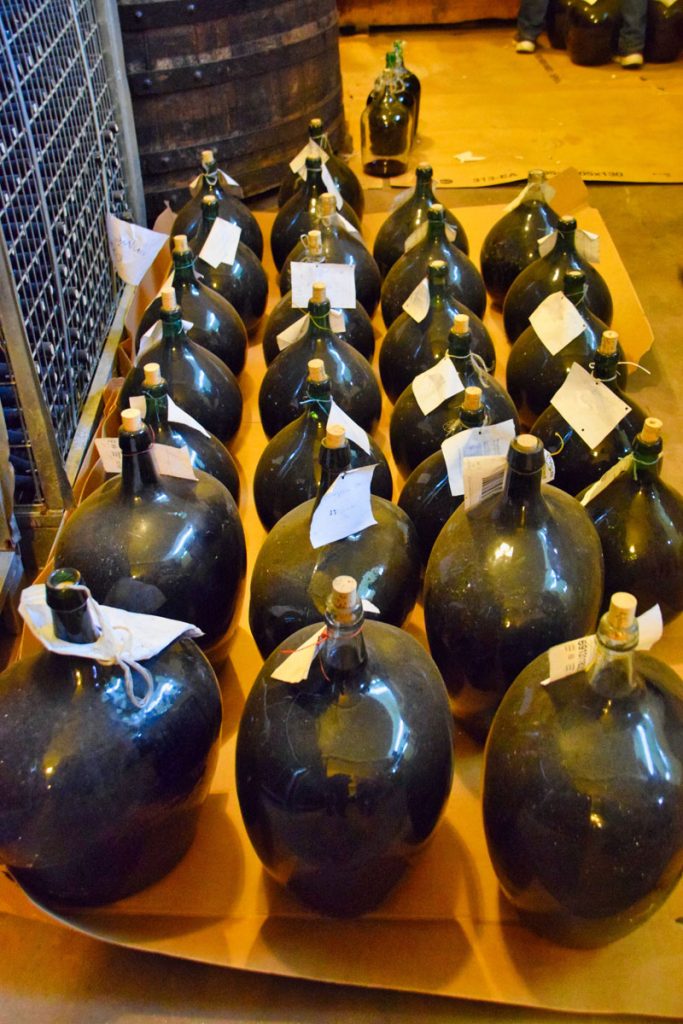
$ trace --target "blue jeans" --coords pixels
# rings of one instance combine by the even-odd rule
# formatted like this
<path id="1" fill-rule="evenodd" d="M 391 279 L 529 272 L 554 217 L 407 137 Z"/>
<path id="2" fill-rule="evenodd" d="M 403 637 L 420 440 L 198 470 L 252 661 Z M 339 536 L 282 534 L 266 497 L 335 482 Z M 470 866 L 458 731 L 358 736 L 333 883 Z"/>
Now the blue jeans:
<path id="1" fill-rule="evenodd" d="M 543 29 L 549 0 L 521 0 L 517 23 L 517 39 L 535 40 Z"/>
<path id="2" fill-rule="evenodd" d="M 645 43 L 647 0 L 622 0 L 622 25 L 619 37 L 619 53 L 624 55 L 643 51 Z M 549 0 L 522 0 L 517 21 L 517 39 L 536 39 L 543 29 Z"/>

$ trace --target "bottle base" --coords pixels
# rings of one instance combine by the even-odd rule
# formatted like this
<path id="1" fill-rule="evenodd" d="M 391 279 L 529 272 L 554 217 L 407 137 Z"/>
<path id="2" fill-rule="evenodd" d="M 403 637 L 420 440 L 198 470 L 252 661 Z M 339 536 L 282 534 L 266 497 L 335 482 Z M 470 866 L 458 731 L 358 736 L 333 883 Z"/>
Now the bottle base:
<path id="1" fill-rule="evenodd" d="M 391 177 L 400 175 L 406 173 L 408 169 L 408 163 L 395 158 L 387 157 L 385 158 L 378 158 L 368 162 L 363 165 L 363 171 L 368 175 L 380 177 Z"/>

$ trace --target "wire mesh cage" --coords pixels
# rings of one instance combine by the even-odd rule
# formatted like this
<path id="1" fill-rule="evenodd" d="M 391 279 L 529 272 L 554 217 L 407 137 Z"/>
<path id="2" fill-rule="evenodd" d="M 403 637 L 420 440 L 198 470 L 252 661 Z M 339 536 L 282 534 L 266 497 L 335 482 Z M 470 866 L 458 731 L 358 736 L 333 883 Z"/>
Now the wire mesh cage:
<path id="1" fill-rule="evenodd" d="M 92 0 L 0 0 L 0 224 L 27 342 L 54 428 L 57 450 L 66 459 L 121 293 L 109 256 L 105 219 L 107 210 L 122 218 L 129 215 L 116 109 L 107 76 L 95 7 Z M 35 442 L 28 429 L 7 326 L 0 320 L 0 400 L 9 432 L 11 461 L 15 471 L 15 500 L 18 506 L 41 504 L 47 497 L 36 457 Z"/>

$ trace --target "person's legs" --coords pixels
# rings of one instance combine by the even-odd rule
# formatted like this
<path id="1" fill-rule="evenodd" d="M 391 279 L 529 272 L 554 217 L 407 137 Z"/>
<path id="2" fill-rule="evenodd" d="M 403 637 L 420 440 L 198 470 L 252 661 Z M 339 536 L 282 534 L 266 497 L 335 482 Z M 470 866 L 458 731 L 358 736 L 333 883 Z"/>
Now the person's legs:
<path id="1" fill-rule="evenodd" d="M 636 54 L 642 55 L 645 44 L 647 9 L 647 0 L 622 0 L 622 25 L 619 36 L 618 49 L 621 57 Z"/>
<path id="2" fill-rule="evenodd" d="M 517 23 L 517 39 L 535 41 L 543 28 L 548 4 L 548 0 L 521 0 Z"/>

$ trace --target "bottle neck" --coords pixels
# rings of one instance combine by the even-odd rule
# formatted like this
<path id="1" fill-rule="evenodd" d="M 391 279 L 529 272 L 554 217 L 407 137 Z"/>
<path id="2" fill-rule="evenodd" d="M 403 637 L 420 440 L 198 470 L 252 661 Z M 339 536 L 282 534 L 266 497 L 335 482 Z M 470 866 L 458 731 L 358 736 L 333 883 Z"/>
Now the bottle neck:
<path id="1" fill-rule="evenodd" d="M 332 156 L 332 153 L 328 138 L 322 127 L 310 128 L 309 126 L 309 138 L 328 154 Z"/>
<path id="2" fill-rule="evenodd" d="M 609 355 L 596 351 L 595 358 L 592 374 L 594 378 L 606 384 L 611 384 L 617 380 L 619 355 L 616 352 Z"/>
<path id="3" fill-rule="evenodd" d="M 541 493 L 541 486 L 542 468 L 530 471 L 524 471 L 509 465 L 507 469 L 500 511 L 502 517 L 510 525 L 521 527 L 535 524 L 538 520 L 539 514 L 545 507 Z"/>
<path id="4" fill-rule="evenodd" d="M 477 410 L 469 410 L 463 407 L 460 408 L 459 415 L 459 419 L 466 429 L 479 427 L 485 424 L 486 420 L 486 408 L 481 404 Z"/>
<path id="5" fill-rule="evenodd" d="M 223 192 L 221 188 L 220 183 L 217 163 L 215 161 L 211 164 L 203 167 L 202 177 L 201 196 L 206 195 L 216 195 L 218 199 L 223 197 Z"/>
<path id="6" fill-rule="evenodd" d="M 162 310 L 160 316 L 162 327 L 162 343 L 166 343 L 173 346 L 186 337 L 185 336 L 180 309 L 176 307 L 174 311 L 166 311 Z"/>
<path id="7" fill-rule="evenodd" d="M 418 171 L 416 181 L 416 185 L 414 194 L 414 198 L 421 202 L 430 203 L 437 201 L 433 191 L 432 179 L 432 175 L 422 174 Z"/>
<path id="8" fill-rule="evenodd" d="M 431 243 L 442 243 L 445 239 L 445 223 L 443 219 L 434 219 L 428 218 L 427 240 Z"/>
<path id="9" fill-rule="evenodd" d="M 315 503 L 314 510 L 318 507 L 323 497 L 339 475 L 349 469 L 350 463 L 350 453 L 348 443 L 337 449 L 328 448 L 323 444 L 320 450 L 319 459 L 321 467 L 321 476 Z"/>
<path id="10" fill-rule="evenodd" d="M 650 481 L 654 482 L 660 477 L 661 469 L 662 443 L 661 438 L 650 444 L 644 442 L 636 438 L 633 445 L 633 476 L 639 482 L 646 483 Z"/>
<path id="11" fill-rule="evenodd" d="M 342 695 L 352 693 L 360 688 L 359 670 L 367 663 L 367 651 L 363 635 L 363 613 L 361 607 L 358 613 L 353 616 L 353 621 L 342 624 L 326 613 L 327 635 L 320 652 L 320 661 L 325 678 L 332 687 Z"/>
<path id="12" fill-rule="evenodd" d="M 634 673 L 633 657 L 634 647 L 627 649 L 615 649 L 605 645 L 598 639 L 596 661 L 590 673 L 589 681 L 592 688 L 606 698 L 613 699 L 626 696 L 636 689 L 636 681 Z"/>
<path id="13" fill-rule="evenodd" d="M 196 283 L 196 279 L 194 267 L 194 257 L 191 251 L 189 250 L 181 253 L 174 251 L 173 258 L 174 271 L 173 280 L 173 285 L 177 290 L 179 285 L 184 285 Z"/>
<path id="14" fill-rule="evenodd" d="M 193 244 L 197 252 L 199 253 L 211 230 L 216 221 L 218 213 L 216 209 L 208 210 L 206 207 L 202 207 L 202 215 Z"/>
<path id="15" fill-rule="evenodd" d="M 146 400 L 146 408 L 145 421 L 154 434 L 168 427 L 168 397 L 165 384 L 147 386 L 143 385 L 142 392 Z"/>
<path id="16" fill-rule="evenodd" d="M 80 582 L 80 575 L 74 570 L 66 568 L 53 571 L 46 582 L 46 601 L 51 610 L 53 626 L 56 637 L 64 641 L 75 644 L 88 644 L 96 641 L 98 634 L 88 607 L 86 589 Z"/>
<path id="17" fill-rule="evenodd" d="M 310 301 L 308 307 L 309 318 L 308 331 L 308 336 L 313 337 L 318 336 L 322 333 L 332 333 L 329 320 L 330 306 L 329 301 L 319 303 Z"/>
<path id="18" fill-rule="evenodd" d="M 429 284 L 430 306 L 431 310 L 443 310 L 445 306 L 446 294 L 445 284 L 443 280 L 436 281 L 430 280 Z"/>
<path id="19" fill-rule="evenodd" d="M 316 167 L 312 168 L 307 166 L 306 173 L 306 179 L 304 185 L 304 193 L 306 197 L 310 198 L 319 196 L 325 190 L 322 178 L 322 167 Z"/>
<path id="20" fill-rule="evenodd" d="M 557 239 L 552 252 L 556 255 L 572 254 L 576 252 L 575 244 L 576 232 L 575 227 L 569 228 L 559 225 L 557 229 Z"/>
<path id="21" fill-rule="evenodd" d="M 331 393 L 330 380 L 322 382 L 308 381 L 306 391 L 306 395 L 305 404 L 308 417 L 323 425 L 327 423 L 331 406 Z"/>
<path id="22" fill-rule="evenodd" d="M 131 497 L 136 497 L 151 489 L 160 489 L 159 479 L 152 455 L 151 448 L 151 439 L 149 431 L 145 429 L 131 433 L 123 431 L 119 432 L 119 441 L 123 456 L 122 461 L 121 488 L 124 494 Z"/>

